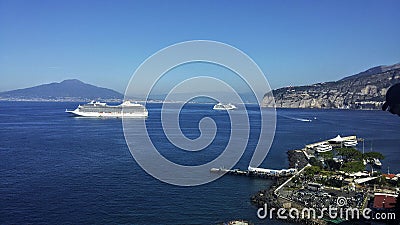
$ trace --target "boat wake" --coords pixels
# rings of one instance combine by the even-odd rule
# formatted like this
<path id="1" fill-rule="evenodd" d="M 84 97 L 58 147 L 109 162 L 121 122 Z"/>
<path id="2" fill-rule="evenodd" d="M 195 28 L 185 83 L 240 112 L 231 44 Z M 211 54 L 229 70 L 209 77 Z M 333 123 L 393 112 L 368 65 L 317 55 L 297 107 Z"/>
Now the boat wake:
<path id="1" fill-rule="evenodd" d="M 311 119 L 299 118 L 286 116 L 280 115 L 278 115 L 285 118 L 299 121 L 304 122 L 312 122 L 312 120 Z"/>

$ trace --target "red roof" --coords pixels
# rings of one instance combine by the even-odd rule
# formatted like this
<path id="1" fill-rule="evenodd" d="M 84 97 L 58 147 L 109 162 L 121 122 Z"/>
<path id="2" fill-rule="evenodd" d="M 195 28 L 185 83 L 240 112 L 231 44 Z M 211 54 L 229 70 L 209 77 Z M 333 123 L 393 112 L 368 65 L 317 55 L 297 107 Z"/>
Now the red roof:
<path id="1" fill-rule="evenodd" d="M 396 205 L 394 205 L 396 202 L 396 197 L 397 196 L 388 194 L 384 194 L 378 193 L 380 194 L 375 194 L 374 198 L 374 202 L 373 207 L 377 209 L 385 209 L 392 208 Z"/>
<path id="2" fill-rule="evenodd" d="M 382 174 L 384 177 L 392 179 L 397 175 L 394 174 Z"/>

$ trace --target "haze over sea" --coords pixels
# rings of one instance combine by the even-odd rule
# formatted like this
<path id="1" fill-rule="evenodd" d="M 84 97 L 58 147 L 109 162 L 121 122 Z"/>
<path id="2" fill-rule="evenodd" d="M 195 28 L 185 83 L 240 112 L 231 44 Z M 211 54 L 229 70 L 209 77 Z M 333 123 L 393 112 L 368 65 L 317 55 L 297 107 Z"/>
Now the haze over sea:
<path id="1" fill-rule="evenodd" d="M 63 110 L 76 108 L 77 103 L 46 102 L 0 102 L 0 224 L 12 224 L 43 223 L 52 224 L 68 223 L 73 224 L 91 223 L 111 224 L 213 224 L 234 219 L 246 219 L 258 224 L 268 223 L 257 219 L 255 207 L 250 204 L 250 195 L 269 186 L 272 181 L 246 177 L 225 176 L 215 182 L 195 187 L 177 187 L 160 182 L 143 171 L 133 159 L 125 142 L 120 119 L 97 119 L 71 117 Z M 400 144 L 400 118 L 381 111 L 324 110 L 316 109 L 278 109 L 277 128 L 273 145 L 262 167 L 269 168 L 288 168 L 286 150 L 302 148 L 306 144 L 335 137 L 337 135 L 355 135 L 366 139 L 364 151 L 378 151 L 385 155 L 382 170 L 386 172 L 388 165 L 392 173 L 400 173 L 400 157 L 398 153 Z M 188 136 L 198 137 L 198 120 L 205 116 L 213 118 L 218 126 L 217 138 L 221 141 L 213 145 L 203 153 L 197 154 L 198 160 L 211 160 L 223 150 L 225 141 L 229 136 L 229 132 L 225 132 L 229 125 L 229 118 L 226 113 L 213 111 L 210 104 L 187 104 L 181 113 L 181 124 L 183 132 Z M 146 104 L 150 114 L 147 120 L 148 127 L 153 127 L 152 134 L 163 137 L 162 129 L 158 129 L 161 104 Z M 167 156 L 178 162 L 187 160 L 188 155 L 172 149 L 169 143 L 159 141 L 156 146 Z M 246 151 L 236 168 L 246 169 L 251 157 L 251 151 Z M 253 130 L 257 127 L 257 111 L 254 106 L 248 106 Z M 256 143 L 257 135 L 251 135 L 249 142 L 250 150 Z M 278 221 L 269 221 L 268 224 L 289 224 Z M 236 113 L 244 113 L 242 106 Z M 312 119 L 304 123 L 303 119 Z"/>

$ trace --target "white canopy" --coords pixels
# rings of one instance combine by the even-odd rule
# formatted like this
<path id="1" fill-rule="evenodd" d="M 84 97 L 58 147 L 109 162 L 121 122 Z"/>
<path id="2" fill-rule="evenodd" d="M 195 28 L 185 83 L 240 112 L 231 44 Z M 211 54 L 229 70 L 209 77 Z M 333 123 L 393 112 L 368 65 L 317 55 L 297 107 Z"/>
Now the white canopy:
<path id="1" fill-rule="evenodd" d="M 336 135 L 338 136 L 334 138 L 329 140 L 329 141 L 334 142 L 343 142 L 344 140 L 340 135 Z"/>
<path id="2" fill-rule="evenodd" d="M 369 174 L 364 172 L 355 172 L 357 173 L 349 174 L 349 176 L 354 177 L 355 176 L 356 177 L 369 176 Z"/>
<path id="3" fill-rule="evenodd" d="M 353 181 L 358 184 L 359 184 L 373 180 L 379 177 L 366 177 L 368 178 L 364 178 L 356 179 Z"/>

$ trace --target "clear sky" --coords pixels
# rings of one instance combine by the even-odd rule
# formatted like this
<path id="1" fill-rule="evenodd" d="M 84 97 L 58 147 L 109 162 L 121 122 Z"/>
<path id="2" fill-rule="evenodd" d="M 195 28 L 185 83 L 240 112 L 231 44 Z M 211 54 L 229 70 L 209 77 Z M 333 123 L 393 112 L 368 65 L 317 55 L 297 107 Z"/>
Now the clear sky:
<path id="1" fill-rule="evenodd" d="M 243 1 L 234 0 L 220 1 L 155 1 L 151 0 L 135 1 L 102 1 L 96 0 L 40 1 L 0 0 L 0 91 L 15 89 L 72 78 L 76 78 L 88 83 L 111 88 L 123 92 L 134 70 L 148 57 L 158 50 L 174 43 L 196 39 L 216 40 L 235 46 L 249 55 L 263 70 L 273 88 L 291 85 L 309 84 L 318 82 L 336 80 L 378 65 L 387 65 L 400 62 L 400 1 L 395 0 L 367 1 Z"/>

